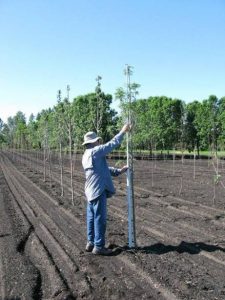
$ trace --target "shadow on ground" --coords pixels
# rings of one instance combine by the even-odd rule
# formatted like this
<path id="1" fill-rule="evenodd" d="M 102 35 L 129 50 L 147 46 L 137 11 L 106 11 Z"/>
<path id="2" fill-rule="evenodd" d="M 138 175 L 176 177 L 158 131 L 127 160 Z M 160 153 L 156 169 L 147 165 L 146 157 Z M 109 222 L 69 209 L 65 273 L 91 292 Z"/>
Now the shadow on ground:
<path id="1" fill-rule="evenodd" d="M 188 253 L 192 255 L 197 254 L 198 254 L 202 251 L 211 252 L 220 251 L 225 252 L 225 248 L 219 247 L 221 246 L 207 244 L 202 242 L 192 242 L 194 243 L 182 241 L 178 246 L 170 245 L 166 245 L 162 243 L 157 243 L 149 246 L 139 247 L 131 249 L 126 246 L 124 247 L 119 247 L 116 245 L 110 245 L 110 247 L 113 251 L 112 256 L 115 256 L 120 254 L 120 253 L 125 251 L 135 253 L 139 252 L 149 254 L 153 254 L 160 255 L 165 254 L 171 252 L 184 253 Z"/>

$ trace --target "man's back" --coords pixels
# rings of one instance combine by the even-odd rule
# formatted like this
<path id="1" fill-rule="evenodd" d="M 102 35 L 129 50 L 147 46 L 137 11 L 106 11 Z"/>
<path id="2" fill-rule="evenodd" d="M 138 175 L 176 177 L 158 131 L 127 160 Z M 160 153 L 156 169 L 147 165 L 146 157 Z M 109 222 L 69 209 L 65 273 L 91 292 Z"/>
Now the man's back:
<path id="1" fill-rule="evenodd" d="M 106 155 L 118 146 L 119 146 L 123 138 L 123 133 L 118 133 L 112 140 L 107 143 L 103 145 L 98 145 L 93 147 L 92 145 L 88 145 L 85 151 L 82 159 L 82 163 L 85 173 L 86 180 L 85 187 L 85 193 L 88 201 L 93 200 L 100 196 L 103 191 L 106 190 L 109 197 L 110 196 L 115 193 L 115 189 L 112 182 L 111 175 L 106 159 Z"/>

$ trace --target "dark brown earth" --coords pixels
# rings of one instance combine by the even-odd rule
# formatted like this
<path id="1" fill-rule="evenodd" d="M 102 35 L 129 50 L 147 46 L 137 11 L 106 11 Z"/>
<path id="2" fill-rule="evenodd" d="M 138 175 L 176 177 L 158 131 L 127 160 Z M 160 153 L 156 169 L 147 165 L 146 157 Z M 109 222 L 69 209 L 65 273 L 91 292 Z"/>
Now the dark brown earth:
<path id="1" fill-rule="evenodd" d="M 84 178 L 79 156 L 76 157 L 74 172 L 74 206 L 71 200 L 69 162 L 65 159 L 64 194 L 61 198 L 60 181 L 60 174 L 57 157 L 52 156 L 51 177 L 48 160 L 46 164 L 47 168 L 46 181 L 43 181 L 43 168 L 42 155 L 34 153 L 16 153 L 2 151 L 0 155 L 0 218 L 1 222 L 0 241 L 0 299 L 152 299 L 156 300 L 195 299 L 225 299 L 225 168 L 223 160 L 218 161 L 210 160 L 175 160 L 156 160 L 150 161 L 134 160 L 134 178 L 137 249 L 127 249 L 127 220 L 126 181 L 125 176 L 115 179 L 118 194 L 108 201 L 108 225 L 107 236 L 108 246 L 113 249 L 113 255 L 109 257 L 95 256 L 84 251 L 86 240 L 85 212 L 86 202 L 83 191 L 84 187 Z M 110 165 L 115 165 L 118 161 L 110 160 Z"/>

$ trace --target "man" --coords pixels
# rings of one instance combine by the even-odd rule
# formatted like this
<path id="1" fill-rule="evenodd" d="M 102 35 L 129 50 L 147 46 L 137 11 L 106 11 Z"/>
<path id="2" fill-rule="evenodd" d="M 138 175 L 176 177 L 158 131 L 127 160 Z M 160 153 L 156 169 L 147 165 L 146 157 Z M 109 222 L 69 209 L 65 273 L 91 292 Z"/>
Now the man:
<path id="1" fill-rule="evenodd" d="M 101 145 L 99 141 L 101 138 L 97 136 L 95 132 L 89 132 L 85 134 L 83 143 L 86 147 L 82 160 L 82 164 L 84 169 L 86 178 L 85 189 L 85 193 L 87 200 L 87 240 L 86 251 L 99 255 L 110 255 L 113 250 L 105 248 L 105 238 L 107 215 L 107 198 L 111 197 L 115 192 L 111 176 L 117 176 L 127 171 L 127 165 L 120 169 L 109 167 L 106 160 L 106 155 L 120 145 L 126 132 L 130 130 L 130 124 L 125 124 L 120 131 L 112 140 L 105 144 Z"/>

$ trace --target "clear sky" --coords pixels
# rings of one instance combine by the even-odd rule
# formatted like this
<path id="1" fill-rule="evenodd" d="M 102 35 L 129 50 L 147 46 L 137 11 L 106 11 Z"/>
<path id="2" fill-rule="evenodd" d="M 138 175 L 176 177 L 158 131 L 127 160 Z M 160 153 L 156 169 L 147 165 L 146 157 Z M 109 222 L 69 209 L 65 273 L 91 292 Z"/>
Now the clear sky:
<path id="1" fill-rule="evenodd" d="M 213 93 L 219 97 L 225 96 L 225 0 L 0 0 L 0 118 L 6 121 L 7 117 L 15 115 L 18 110 L 24 112 L 27 117 L 32 113 L 36 114 L 43 109 L 53 106 L 56 102 L 57 90 L 61 89 L 66 97 L 66 84 L 71 86 L 71 98 L 94 91 L 96 84 L 95 79 L 98 75 L 102 76 L 102 88 L 104 92 L 114 94 L 116 88 L 125 86 L 125 77 L 122 71 L 127 63 L 134 67 L 133 81 L 141 84 L 139 98 L 163 95 L 174 98 L 178 98 L 188 102 L 195 100 L 203 100 Z"/>

